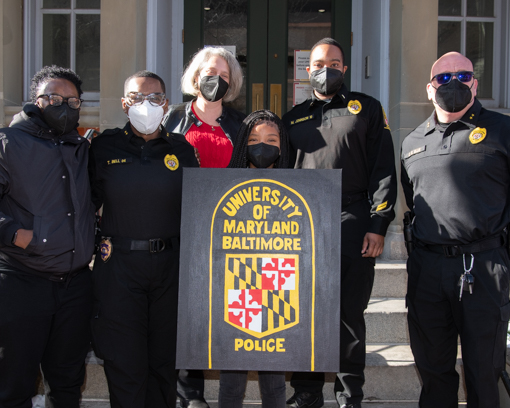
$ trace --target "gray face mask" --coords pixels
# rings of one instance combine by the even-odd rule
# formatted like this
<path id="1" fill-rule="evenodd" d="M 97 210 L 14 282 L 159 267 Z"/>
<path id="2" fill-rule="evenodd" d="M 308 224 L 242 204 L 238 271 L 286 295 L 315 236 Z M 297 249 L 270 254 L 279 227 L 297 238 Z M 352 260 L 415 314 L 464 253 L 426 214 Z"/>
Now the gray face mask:
<path id="1" fill-rule="evenodd" d="M 343 84 L 344 80 L 343 72 L 339 70 L 332 68 L 324 67 L 320 69 L 313 71 L 310 75 L 310 83 L 316 92 L 322 95 L 331 95 L 336 94 Z"/>

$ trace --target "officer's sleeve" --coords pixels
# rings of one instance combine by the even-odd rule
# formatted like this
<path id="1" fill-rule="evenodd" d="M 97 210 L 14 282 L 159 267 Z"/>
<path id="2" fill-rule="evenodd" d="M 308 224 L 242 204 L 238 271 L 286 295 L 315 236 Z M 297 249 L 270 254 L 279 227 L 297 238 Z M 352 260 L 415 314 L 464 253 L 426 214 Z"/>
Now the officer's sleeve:
<path id="1" fill-rule="evenodd" d="M 93 139 L 89 152 L 89 160 L 88 169 L 91 188 L 92 201 L 95 207 L 96 211 L 102 206 L 104 198 L 104 191 L 102 178 L 101 173 L 98 168 L 97 156 L 97 145 Z"/>
<path id="2" fill-rule="evenodd" d="M 373 112 L 370 112 L 369 127 L 367 130 L 367 154 L 369 170 L 369 183 L 368 190 L 369 196 L 372 202 L 371 211 L 371 221 L 368 232 L 385 235 L 390 222 L 394 219 L 395 215 L 394 209 L 397 195 L 397 186 L 395 165 L 394 148 L 391 133 L 382 107 L 378 102 L 374 105 Z"/>
<path id="3" fill-rule="evenodd" d="M 406 202 L 407 205 L 410 210 L 413 211 L 414 205 L 414 196 L 413 185 L 407 173 L 403 159 L 401 159 L 401 182 L 403 189 Z"/>
<path id="4" fill-rule="evenodd" d="M 0 247 L 7 247 L 5 246 L 13 247 L 12 240 L 14 233 L 19 229 L 24 227 L 21 224 L 8 215 L 0 211 Z M 5 148 L 7 144 L 7 139 L 6 134 L 0 133 L 0 140 L 2 143 L 0 146 L 0 202 L 9 191 L 10 179 L 8 161 L 6 154 Z"/>

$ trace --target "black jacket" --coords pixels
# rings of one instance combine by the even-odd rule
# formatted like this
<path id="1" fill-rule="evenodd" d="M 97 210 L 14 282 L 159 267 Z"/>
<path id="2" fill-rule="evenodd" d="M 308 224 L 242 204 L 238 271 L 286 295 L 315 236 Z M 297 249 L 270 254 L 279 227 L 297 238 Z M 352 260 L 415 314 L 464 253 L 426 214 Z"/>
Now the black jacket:
<path id="1" fill-rule="evenodd" d="M 74 130 L 60 137 L 53 134 L 42 118 L 40 109 L 35 104 L 27 104 L 20 113 L 15 116 L 9 128 L 0 129 L 0 256 L 17 269 L 47 277 L 64 274 L 82 269 L 90 262 L 94 244 L 94 210 L 91 198 L 87 169 L 89 143 Z M 25 250 L 12 245 L 13 234 L 20 228 L 33 230 L 33 239 Z"/>
<path id="2" fill-rule="evenodd" d="M 162 124 L 167 131 L 181 134 L 185 136 L 193 123 L 199 127 L 203 124 L 193 113 L 191 107 L 192 101 L 183 103 L 170 106 L 168 111 L 163 120 Z M 235 145 L 238 130 L 246 116 L 243 113 L 229 107 L 223 106 L 223 110 L 222 114 L 217 120 L 228 139 Z"/>
<path id="3" fill-rule="evenodd" d="M 388 227 L 395 216 L 394 208 L 397 195 L 397 186 L 393 142 L 384 111 L 379 101 L 363 93 L 349 91 L 344 84 L 336 95 L 329 101 L 323 101 L 315 97 L 313 91 L 311 98 L 296 106 L 282 118 L 289 133 L 291 147 L 296 158 L 294 168 L 323 169 L 342 169 L 342 196 L 355 196 L 366 192 L 371 202 L 369 232 L 385 235 Z"/>

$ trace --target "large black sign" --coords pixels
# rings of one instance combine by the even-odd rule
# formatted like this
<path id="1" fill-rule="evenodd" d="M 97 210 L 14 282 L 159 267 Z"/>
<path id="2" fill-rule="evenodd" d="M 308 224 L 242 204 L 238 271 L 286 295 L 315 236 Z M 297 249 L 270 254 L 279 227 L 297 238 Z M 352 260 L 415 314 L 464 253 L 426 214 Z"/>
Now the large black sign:
<path id="1" fill-rule="evenodd" d="M 341 170 L 231 169 L 184 169 L 177 358 L 177 368 L 208 369 L 298 371 L 339 372 L 341 179 Z"/>

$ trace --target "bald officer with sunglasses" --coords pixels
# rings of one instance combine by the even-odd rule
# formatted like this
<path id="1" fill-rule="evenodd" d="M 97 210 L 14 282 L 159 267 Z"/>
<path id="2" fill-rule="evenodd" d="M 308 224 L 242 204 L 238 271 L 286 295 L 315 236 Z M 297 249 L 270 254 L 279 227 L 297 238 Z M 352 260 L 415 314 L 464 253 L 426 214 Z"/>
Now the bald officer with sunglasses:
<path id="1" fill-rule="evenodd" d="M 505 364 L 507 326 L 510 315 L 507 240 L 507 226 L 510 220 L 510 117 L 484 109 L 476 98 L 477 85 L 471 61 L 459 53 L 451 52 L 442 56 L 432 65 L 431 79 L 427 86 L 428 97 L 434 104 L 435 112 L 422 124 L 406 137 L 401 149 L 402 183 L 407 204 L 412 211 L 413 220 L 414 248 L 407 263 L 408 275 L 407 307 L 411 346 L 423 383 L 420 399 L 420 408 L 452 408 L 458 406 L 459 376 L 455 370 L 459 335 L 462 346 L 462 355 L 467 393 L 467 408 L 499 408 L 500 404 L 497 383 Z"/>
<path id="2" fill-rule="evenodd" d="M 103 207 L 100 250 L 95 259 L 93 274 L 95 301 L 92 324 L 95 351 L 104 361 L 112 408 L 175 408 L 176 397 L 175 348 L 179 259 L 179 245 L 183 167 L 198 167 L 193 148 L 181 135 L 168 132 L 160 125 L 168 106 L 163 79 L 150 71 L 141 71 L 126 79 L 122 107 L 129 120 L 125 127 L 105 131 L 91 142 L 89 167 L 93 201 L 97 208 Z"/>

